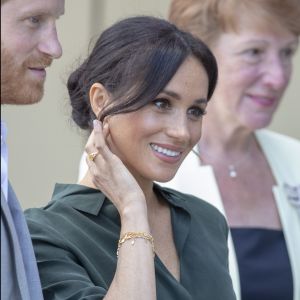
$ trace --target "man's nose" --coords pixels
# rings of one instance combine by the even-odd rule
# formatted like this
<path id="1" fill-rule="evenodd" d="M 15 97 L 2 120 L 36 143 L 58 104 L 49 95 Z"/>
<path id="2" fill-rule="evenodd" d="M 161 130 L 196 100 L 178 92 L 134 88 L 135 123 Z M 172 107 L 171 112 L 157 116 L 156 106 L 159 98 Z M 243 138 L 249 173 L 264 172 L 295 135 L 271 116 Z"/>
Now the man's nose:
<path id="1" fill-rule="evenodd" d="M 62 53 L 62 48 L 60 42 L 58 38 L 57 31 L 55 26 L 52 26 L 54 27 L 48 29 L 47 33 L 43 36 L 41 41 L 39 44 L 39 51 L 55 59 L 57 59 L 61 57 Z"/>

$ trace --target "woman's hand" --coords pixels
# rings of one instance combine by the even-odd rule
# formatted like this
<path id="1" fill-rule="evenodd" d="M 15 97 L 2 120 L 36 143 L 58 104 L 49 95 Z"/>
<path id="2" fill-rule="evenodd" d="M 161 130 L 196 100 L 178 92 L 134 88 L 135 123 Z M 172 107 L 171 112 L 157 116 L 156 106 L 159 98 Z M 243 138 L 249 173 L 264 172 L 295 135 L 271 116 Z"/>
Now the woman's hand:
<path id="1" fill-rule="evenodd" d="M 111 152 L 106 142 L 107 137 L 109 133 L 109 127 L 107 123 L 102 127 L 102 123 L 98 120 L 94 120 L 94 129 L 90 136 L 86 145 L 85 150 L 87 153 L 87 162 L 92 179 L 94 185 L 106 195 L 115 205 L 121 215 L 126 212 L 128 207 L 133 208 L 140 208 L 145 209 L 146 207 L 145 195 L 135 179 L 122 162 L 116 155 Z M 93 153 L 97 154 L 93 160 L 89 158 L 89 154 Z"/>
<path id="2" fill-rule="evenodd" d="M 113 203 L 119 212 L 121 221 L 120 237 L 126 233 L 135 232 L 142 232 L 151 234 L 148 218 L 145 195 L 135 179 L 120 159 L 110 149 L 106 141 L 109 135 L 109 127 L 107 123 L 102 126 L 101 122 L 94 120 L 94 129 L 89 138 L 85 148 L 87 154 L 87 162 L 89 169 L 89 174 L 86 175 L 89 184 L 91 179 L 94 185 L 102 191 Z M 122 244 L 119 253 L 117 266 L 115 275 L 104 298 L 108 300 L 117 299 L 152 299 L 156 299 L 155 271 L 152 246 L 150 242 L 140 238 L 137 238 L 134 243 L 134 248 L 129 241 Z"/>

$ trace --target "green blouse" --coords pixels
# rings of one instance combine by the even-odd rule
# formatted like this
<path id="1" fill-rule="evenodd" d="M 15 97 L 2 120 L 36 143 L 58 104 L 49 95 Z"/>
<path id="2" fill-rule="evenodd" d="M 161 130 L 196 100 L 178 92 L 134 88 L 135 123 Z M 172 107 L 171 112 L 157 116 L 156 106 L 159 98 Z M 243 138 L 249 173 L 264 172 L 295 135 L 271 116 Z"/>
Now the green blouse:
<path id="1" fill-rule="evenodd" d="M 53 194 L 52 200 L 46 207 L 38 209 L 30 209 L 25 212 L 35 251 L 45 300 L 50 299 L 90 299 L 103 299 L 113 279 L 117 262 L 116 251 L 120 233 L 120 221 L 118 212 L 112 203 L 100 191 L 79 185 L 71 185 L 57 184 Z M 171 216 L 175 245 L 180 261 L 180 283 L 175 279 L 167 269 L 156 254 L 155 258 L 157 300 L 234 300 L 235 296 L 233 291 L 231 279 L 228 271 L 227 224 L 222 214 L 209 204 L 195 197 L 155 185 L 154 189 L 156 193 L 160 193 L 169 204 L 171 209 Z"/>

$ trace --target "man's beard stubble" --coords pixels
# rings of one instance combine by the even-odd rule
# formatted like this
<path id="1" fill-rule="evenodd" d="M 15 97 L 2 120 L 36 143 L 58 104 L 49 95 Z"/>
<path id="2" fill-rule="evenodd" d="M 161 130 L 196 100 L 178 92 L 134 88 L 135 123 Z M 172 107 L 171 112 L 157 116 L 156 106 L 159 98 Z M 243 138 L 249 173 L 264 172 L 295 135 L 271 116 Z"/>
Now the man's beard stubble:
<path id="1" fill-rule="evenodd" d="M 1 44 L 1 104 L 11 104 L 20 105 L 31 104 L 41 101 L 44 91 L 44 80 L 35 80 L 29 77 L 27 73 L 29 71 L 26 66 L 47 66 L 51 65 L 52 59 L 49 57 L 41 56 L 38 58 L 32 56 L 26 59 L 22 65 L 17 65 L 15 62 L 13 54 L 12 56 Z"/>

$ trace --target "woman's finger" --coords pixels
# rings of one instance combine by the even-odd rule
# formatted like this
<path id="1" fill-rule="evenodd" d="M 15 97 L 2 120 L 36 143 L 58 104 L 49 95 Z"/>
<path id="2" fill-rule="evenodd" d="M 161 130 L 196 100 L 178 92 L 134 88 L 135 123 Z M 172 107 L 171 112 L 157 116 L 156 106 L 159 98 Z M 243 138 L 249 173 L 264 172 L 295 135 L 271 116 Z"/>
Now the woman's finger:
<path id="1" fill-rule="evenodd" d="M 93 130 L 88 138 L 87 142 L 85 146 L 85 152 L 88 154 L 95 150 L 94 141 L 94 132 Z"/>
<path id="2" fill-rule="evenodd" d="M 100 151 L 106 147 L 106 143 L 103 132 L 103 125 L 100 121 L 95 119 L 93 122 L 94 128 L 94 145 L 98 151 Z"/>
<path id="3" fill-rule="evenodd" d="M 100 121 L 96 120 L 93 121 L 94 128 L 90 135 L 88 139 L 85 148 L 85 152 L 86 150 L 87 154 L 93 153 L 97 151 L 100 152 L 103 147 L 105 146 L 105 142 L 102 131 L 102 125 Z"/>
<path id="4" fill-rule="evenodd" d="M 106 142 L 106 140 L 109 130 L 108 124 L 106 123 L 103 125 L 100 121 L 96 120 L 93 121 L 94 127 L 94 145 L 97 151 L 101 152 L 101 154 L 105 160 L 111 158 L 112 153 L 109 148 Z"/>
<path id="5" fill-rule="evenodd" d="M 109 134 L 109 126 L 107 122 L 104 124 L 103 125 L 103 136 L 105 140 L 106 141 Z"/>

